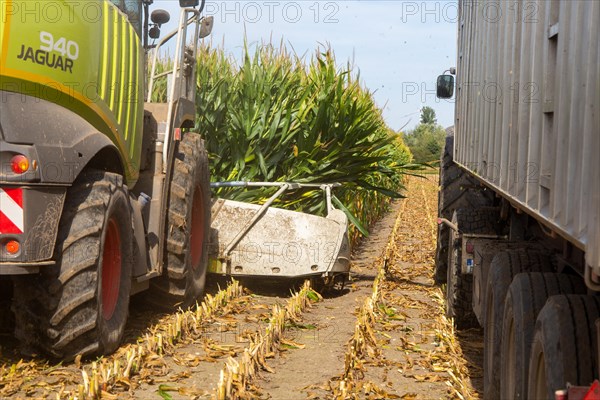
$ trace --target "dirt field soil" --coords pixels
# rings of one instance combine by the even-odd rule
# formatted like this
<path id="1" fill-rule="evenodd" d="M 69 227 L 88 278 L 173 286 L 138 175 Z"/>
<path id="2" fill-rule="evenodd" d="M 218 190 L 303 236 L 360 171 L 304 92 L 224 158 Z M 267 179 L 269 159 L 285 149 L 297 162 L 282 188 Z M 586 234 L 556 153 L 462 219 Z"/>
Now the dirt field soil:
<path id="1" fill-rule="evenodd" d="M 344 291 L 325 295 L 320 299 L 311 295 L 311 305 L 301 313 L 286 314 L 281 335 L 269 331 L 278 305 L 283 309 L 293 301 L 290 293 L 299 291 L 299 285 L 274 282 L 242 282 L 245 293 L 231 293 L 217 301 L 210 297 L 204 300 L 210 305 L 206 311 L 159 315 L 134 302 L 131 319 L 127 329 L 127 343 L 114 355 L 96 362 L 84 361 L 63 365 L 39 359 L 20 360 L 14 341 L 7 332 L 0 337 L 0 398 L 85 398 L 95 382 L 104 399 L 205 399 L 216 398 L 220 380 L 227 369 L 225 362 L 235 366 L 258 341 L 275 339 L 258 358 L 256 371 L 249 369 L 242 377 L 244 388 L 232 386 L 232 397 L 286 400 L 303 399 L 379 399 L 392 398 L 415 399 L 478 398 L 481 391 L 481 368 L 482 338 L 479 330 L 456 333 L 444 315 L 442 289 L 434 285 L 432 277 L 436 227 L 437 176 L 429 174 L 428 179 L 411 178 L 408 183 L 407 198 L 393 203 L 387 216 L 371 228 L 372 233 L 354 252 L 352 263 L 352 279 Z M 225 296 L 222 289 L 228 283 L 221 281 L 207 290 L 214 296 Z M 125 372 L 129 359 L 134 367 Z"/>

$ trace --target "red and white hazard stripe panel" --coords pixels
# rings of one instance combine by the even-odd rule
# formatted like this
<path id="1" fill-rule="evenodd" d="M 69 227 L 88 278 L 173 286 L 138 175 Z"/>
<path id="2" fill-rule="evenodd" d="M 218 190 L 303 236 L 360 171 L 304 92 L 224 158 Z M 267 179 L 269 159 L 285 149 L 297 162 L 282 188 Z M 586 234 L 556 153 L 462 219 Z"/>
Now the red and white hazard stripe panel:
<path id="1" fill-rule="evenodd" d="M 23 190 L 18 188 L 14 189 L 4 188 L 0 188 L 0 234 L 22 234 L 24 231 L 24 221 L 23 198 Z"/>

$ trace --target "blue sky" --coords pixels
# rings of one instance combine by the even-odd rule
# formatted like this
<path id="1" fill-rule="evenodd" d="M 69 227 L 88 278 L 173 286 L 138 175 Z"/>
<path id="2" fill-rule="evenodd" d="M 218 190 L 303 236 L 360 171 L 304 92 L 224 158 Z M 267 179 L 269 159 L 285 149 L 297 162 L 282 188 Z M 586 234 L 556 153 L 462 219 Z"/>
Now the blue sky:
<path id="1" fill-rule="evenodd" d="M 456 22 L 457 6 L 456 1 L 366 1 L 318 1 L 314 0 L 296 1 L 221 1 L 207 0 L 205 12 L 215 17 L 215 25 L 211 39 L 215 45 L 223 45 L 226 50 L 238 58 L 241 54 L 245 34 L 250 44 L 269 42 L 279 44 L 282 40 L 288 48 L 293 48 L 297 54 L 311 55 L 318 48 L 328 44 L 334 50 L 339 65 L 345 65 L 348 60 L 353 60 L 355 68 L 359 70 L 363 85 L 373 92 L 377 104 L 382 108 L 385 120 L 392 129 L 397 130 L 406 125 L 404 130 L 412 128 L 419 122 L 419 109 L 425 105 L 435 108 L 439 123 L 445 127 L 453 124 L 454 100 L 440 100 L 435 98 L 435 80 L 438 75 L 456 64 Z M 171 0 L 157 0 L 151 8 L 163 8 L 171 12 L 172 21 L 162 29 L 164 33 L 175 27 L 178 16 L 178 2 Z"/>

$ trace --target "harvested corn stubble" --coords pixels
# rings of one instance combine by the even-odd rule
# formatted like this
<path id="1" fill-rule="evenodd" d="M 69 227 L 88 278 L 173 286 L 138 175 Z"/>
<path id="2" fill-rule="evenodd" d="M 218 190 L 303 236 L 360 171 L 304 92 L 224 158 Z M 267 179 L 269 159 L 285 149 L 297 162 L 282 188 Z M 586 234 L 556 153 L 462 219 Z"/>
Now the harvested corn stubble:
<path id="1" fill-rule="evenodd" d="M 301 314 L 311 303 L 311 297 L 321 299 L 320 295 L 310 287 L 310 281 L 306 281 L 300 291 L 292 296 L 287 302 L 284 308 L 274 304 L 269 322 L 263 333 L 259 333 L 252 338 L 249 346 L 238 360 L 229 358 L 220 374 L 220 378 L 215 395 L 218 400 L 254 399 L 261 395 L 259 391 L 252 383 L 260 369 L 268 372 L 273 372 L 267 364 L 266 359 L 273 356 L 281 343 L 291 344 L 283 339 L 283 333 L 287 323 L 298 321 Z"/>

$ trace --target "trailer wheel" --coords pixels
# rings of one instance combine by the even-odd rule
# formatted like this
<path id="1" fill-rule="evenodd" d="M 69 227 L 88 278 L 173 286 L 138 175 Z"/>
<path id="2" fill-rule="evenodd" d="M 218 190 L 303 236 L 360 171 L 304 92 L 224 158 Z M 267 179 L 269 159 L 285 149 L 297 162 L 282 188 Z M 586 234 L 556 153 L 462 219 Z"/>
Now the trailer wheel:
<path id="1" fill-rule="evenodd" d="M 489 399 L 498 398 L 500 389 L 500 379 L 498 371 L 501 365 L 500 356 L 505 298 L 514 276 L 523 272 L 552 272 L 552 265 L 550 259 L 546 256 L 533 249 L 522 249 L 502 251 L 495 255 L 491 263 L 486 282 L 486 298 L 484 304 L 485 309 L 484 327 L 484 397 Z"/>
<path id="2" fill-rule="evenodd" d="M 454 210 L 461 208 L 465 208 L 473 210 L 483 206 L 492 206 L 494 199 L 494 194 L 490 191 L 485 189 L 469 174 L 464 172 L 453 160 L 454 136 L 454 128 L 448 128 L 444 149 L 440 161 L 440 167 L 438 201 L 438 216 L 451 220 Z M 441 223 L 438 227 L 434 279 L 437 284 L 447 283 L 447 278 L 450 228 Z"/>
<path id="3" fill-rule="evenodd" d="M 535 399 L 555 399 L 555 390 L 566 389 L 567 382 L 573 385 L 588 386 L 599 376 L 596 362 L 597 346 L 597 338 L 595 322 L 600 316 L 600 298 L 594 296 L 576 295 L 551 296 L 538 315 L 531 351 L 528 378 L 528 398 Z"/>
<path id="4" fill-rule="evenodd" d="M 459 209 L 453 212 L 452 222 L 458 227 L 460 234 L 451 229 L 449 235 L 449 247 L 446 294 L 446 316 L 454 318 L 457 329 L 463 329 L 476 326 L 478 322 L 472 307 L 472 297 L 473 275 L 461 273 L 462 249 L 462 233 L 483 234 L 492 234 L 496 233 L 497 217 L 497 209 L 490 207 L 484 207 L 477 210 L 465 209 Z"/>
<path id="5" fill-rule="evenodd" d="M 461 244 L 456 231 L 450 230 L 449 237 L 449 254 L 447 274 L 446 299 L 446 315 L 453 318 L 457 328 L 461 329 L 470 327 L 475 324 L 475 316 L 472 310 L 472 275 L 463 275 L 460 270 L 461 266 Z M 456 215 L 452 220 L 456 222 Z"/>
<path id="6" fill-rule="evenodd" d="M 510 286 L 506 297 L 502 331 L 500 381 L 501 399 L 525 399 L 527 395 L 527 386 L 529 362 L 529 356 L 535 328 L 535 322 L 539 313 L 549 297 L 554 295 L 584 293 L 586 289 L 581 280 L 576 277 L 565 274 L 533 272 L 535 273 L 521 273 L 515 276 Z"/>
<path id="7" fill-rule="evenodd" d="M 192 306 L 204 290 L 208 260 L 208 245 L 210 226 L 210 189 L 208 160 L 203 141 L 198 133 L 186 132 L 175 148 L 174 170 L 169 188 L 169 199 L 166 226 L 166 247 L 163 274 L 151 281 L 151 290 L 147 298 L 150 303 L 163 309 L 178 306 L 185 308 Z"/>
<path id="8" fill-rule="evenodd" d="M 131 284 L 132 256 L 132 227 L 130 205 L 126 188 L 120 175 L 92 170 L 83 173 L 69 190 L 61 218 L 56 249 L 57 267 L 45 271 L 36 281 L 17 280 L 15 310 L 17 318 L 16 336 L 24 343 L 35 346 L 39 345 L 51 355 L 63 359 L 72 359 L 77 355 L 110 354 L 119 346 L 127 319 Z M 36 327 L 39 333 L 37 343 L 31 333 Z M 27 321 L 27 315 L 34 319 Z"/>
<path id="9" fill-rule="evenodd" d="M 445 144 L 440 161 L 439 189 L 438 196 L 438 215 L 449 220 L 452 216 L 449 207 L 445 207 L 445 200 L 451 191 L 450 186 L 454 182 L 460 177 L 460 169 L 453 163 L 453 143 L 454 139 L 452 130 L 452 136 L 448 135 L 446 137 Z M 449 234 L 449 228 L 444 224 L 438 224 L 438 231 L 436 253 L 436 260 L 434 276 L 435 282 L 439 284 L 446 283 L 447 277 L 447 269 Z"/>

